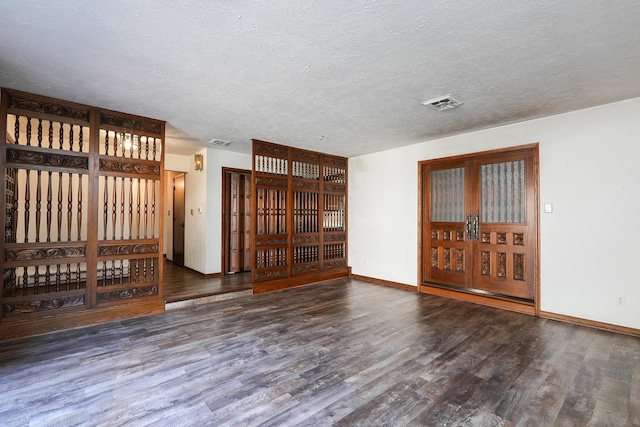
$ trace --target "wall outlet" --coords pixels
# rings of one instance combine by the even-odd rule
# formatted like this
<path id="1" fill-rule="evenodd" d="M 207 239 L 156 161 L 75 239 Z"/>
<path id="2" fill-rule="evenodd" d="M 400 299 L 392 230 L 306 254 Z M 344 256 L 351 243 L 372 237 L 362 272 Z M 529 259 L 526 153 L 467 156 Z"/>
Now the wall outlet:
<path id="1" fill-rule="evenodd" d="M 625 306 L 626 301 L 624 296 L 619 296 L 616 298 L 616 302 L 617 306 Z"/>

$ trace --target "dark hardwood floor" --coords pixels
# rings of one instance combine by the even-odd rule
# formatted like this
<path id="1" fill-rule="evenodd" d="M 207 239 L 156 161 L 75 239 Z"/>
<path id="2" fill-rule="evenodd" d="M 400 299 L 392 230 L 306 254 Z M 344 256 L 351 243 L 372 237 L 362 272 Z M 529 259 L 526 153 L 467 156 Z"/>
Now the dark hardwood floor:
<path id="1" fill-rule="evenodd" d="M 251 278 L 250 273 L 243 273 L 210 278 L 205 277 L 187 268 L 183 268 L 176 266 L 171 262 L 164 259 L 163 284 L 163 294 L 165 301 L 170 302 L 181 301 L 194 298 L 248 290 L 252 289 Z"/>
<path id="2" fill-rule="evenodd" d="M 351 280 L 345 280 L 293 289 L 45 335 L 0 342 L 0 425 L 173 426 L 404 426 L 640 426 L 640 339 L 457 301 Z"/>

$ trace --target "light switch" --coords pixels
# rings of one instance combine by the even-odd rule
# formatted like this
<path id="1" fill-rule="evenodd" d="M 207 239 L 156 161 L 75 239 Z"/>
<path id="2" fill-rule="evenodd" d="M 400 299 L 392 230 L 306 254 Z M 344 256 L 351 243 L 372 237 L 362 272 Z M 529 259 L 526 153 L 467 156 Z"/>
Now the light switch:
<path id="1" fill-rule="evenodd" d="M 553 211 L 553 207 L 552 203 L 545 203 L 544 206 L 544 212 L 547 213 L 552 213 Z"/>

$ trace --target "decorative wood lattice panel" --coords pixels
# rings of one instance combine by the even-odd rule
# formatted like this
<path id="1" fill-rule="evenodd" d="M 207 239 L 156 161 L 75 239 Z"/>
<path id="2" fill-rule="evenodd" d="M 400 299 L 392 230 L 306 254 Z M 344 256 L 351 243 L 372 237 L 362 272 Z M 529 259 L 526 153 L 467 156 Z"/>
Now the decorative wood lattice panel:
<path id="1" fill-rule="evenodd" d="M 346 271 L 347 261 L 346 217 L 347 185 L 347 159 L 301 150 L 260 141 L 254 141 L 253 148 L 254 165 L 253 170 L 255 206 L 255 244 L 253 277 L 256 282 L 306 276 L 338 269 Z"/>
<path id="2" fill-rule="evenodd" d="M 153 120 L 3 89 L 1 119 L 4 130 L 1 135 L 4 184 L 1 189 L 5 205 L 3 252 L 2 320 L 37 319 L 40 314 L 62 314 L 95 309 L 104 303 L 112 305 L 142 297 L 154 296 L 160 304 L 162 267 L 160 261 L 161 246 L 162 176 L 164 122 Z"/>

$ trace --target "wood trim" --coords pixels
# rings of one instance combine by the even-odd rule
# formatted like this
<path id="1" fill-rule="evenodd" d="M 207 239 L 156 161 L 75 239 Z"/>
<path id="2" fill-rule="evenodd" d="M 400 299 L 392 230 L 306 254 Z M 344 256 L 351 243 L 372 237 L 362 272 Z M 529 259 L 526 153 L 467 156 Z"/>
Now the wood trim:
<path id="1" fill-rule="evenodd" d="M 93 309 L 62 316 L 56 316 L 54 321 L 49 317 L 33 320 L 17 322 L 13 322 L 6 321 L 0 324 L 0 340 L 5 340 L 18 338 L 26 336 L 37 335 L 56 331 L 64 329 L 80 327 L 122 319 L 164 312 L 164 301 L 156 298 L 124 305 L 106 307 Z"/>
<path id="2" fill-rule="evenodd" d="M 535 307 L 528 304 L 511 301 L 490 297 L 452 290 L 421 284 L 419 287 L 419 291 L 423 293 L 474 303 L 492 307 L 504 309 L 526 314 L 535 315 Z"/>
<path id="3" fill-rule="evenodd" d="M 335 270 L 313 274 L 290 277 L 279 280 L 273 280 L 262 282 L 253 282 L 253 292 L 256 294 L 287 289 L 288 288 L 304 285 L 316 284 L 336 279 L 349 278 L 349 269 L 345 267 L 344 269 Z"/>
<path id="4" fill-rule="evenodd" d="M 363 281 L 380 285 L 387 286 L 395 288 L 414 292 L 418 292 L 418 287 L 416 286 L 401 283 L 397 282 L 380 279 L 375 278 L 371 277 L 352 274 L 351 277 L 353 279 Z"/>
<path id="5" fill-rule="evenodd" d="M 512 146 L 494 149 L 485 151 L 468 153 L 452 156 L 443 157 L 439 158 L 432 158 L 419 161 L 419 165 L 424 164 L 430 162 L 443 160 L 452 161 L 469 160 L 474 158 L 479 155 L 484 156 L 501 154 L 516 151 L 520 151 L 530 149 L 537 150 L 539 146 L 538 142 L 526 144 L 516 146 Z"/>
<path id="6" fill-rule="evenodd" d="M 626 334 L 640 337 L 640 329 L 633 328 L 596 321 L 565 315 L 553 313 L 551 312 L 541 311 L 539 315 L 540 317 L 552 320 L 564 322 L 593 328 L 612 332 Z"/>

